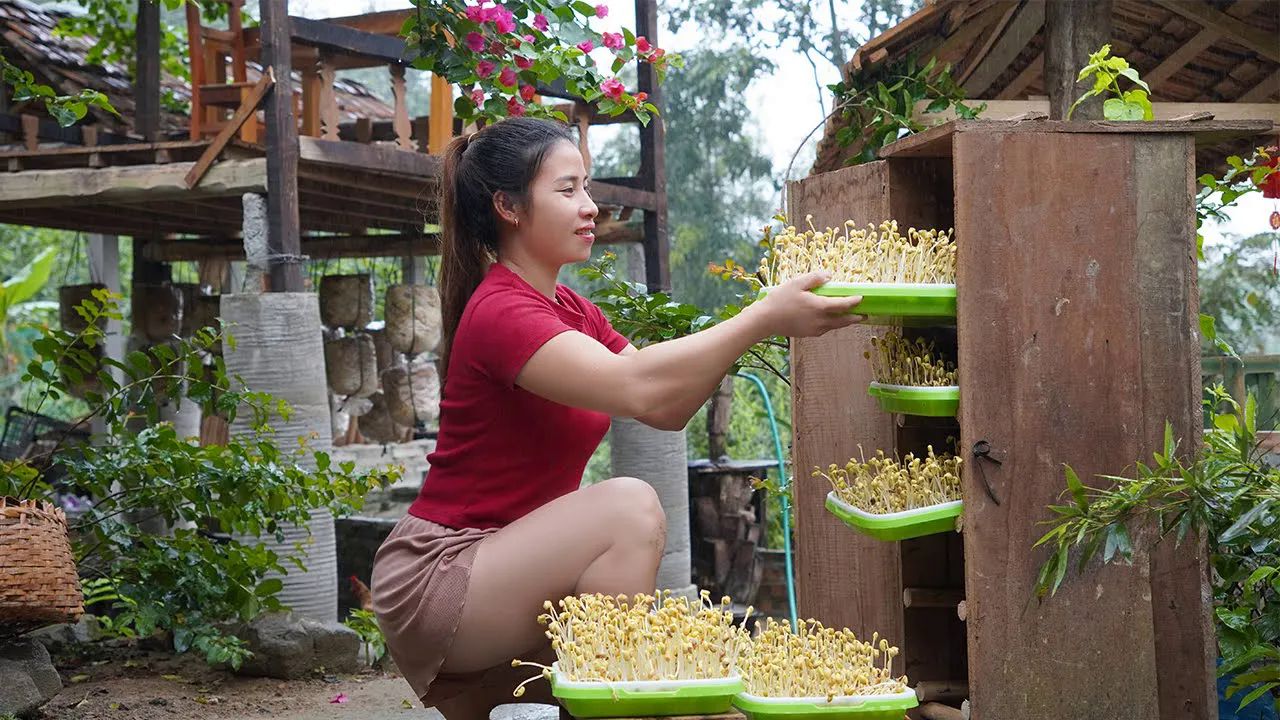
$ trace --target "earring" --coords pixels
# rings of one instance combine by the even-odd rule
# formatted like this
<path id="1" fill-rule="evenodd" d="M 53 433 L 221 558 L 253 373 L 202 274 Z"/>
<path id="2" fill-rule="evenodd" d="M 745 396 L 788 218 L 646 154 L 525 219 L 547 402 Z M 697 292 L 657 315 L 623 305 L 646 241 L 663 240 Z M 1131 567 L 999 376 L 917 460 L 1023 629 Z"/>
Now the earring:
<path id="1" fill-rule="evenodd" d="M 513 219 L 514 225 L 518 230 L 519 224 L 519 219 L 517 218 Z"/>

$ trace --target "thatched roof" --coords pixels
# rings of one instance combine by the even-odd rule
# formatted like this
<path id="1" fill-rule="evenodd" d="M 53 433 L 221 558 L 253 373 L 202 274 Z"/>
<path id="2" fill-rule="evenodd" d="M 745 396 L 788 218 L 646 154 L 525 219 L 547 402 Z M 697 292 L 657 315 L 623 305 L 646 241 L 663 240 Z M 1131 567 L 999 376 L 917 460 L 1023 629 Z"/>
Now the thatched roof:
<path id="1" fill-rule="evenodd" d="M 1152 102 L 1209 103 L 1268 103 L 1280 100 L 1280 0 L 1115 0 L 1113 8 L 1112 54 L 1126 58 L 1152 87 Z M 924 8 L 859 48 L 843 69 L 845 79 L 870 74 L 915 55 L 922 59 L 934 56 L 953 67 L 952 73 L 974 100 L 1025 100 L 1045 96 L 1043 11 L 1039 23 L 1018 18 L 1032 0 L 928 0 Z M 840 147 L 835 134 L 850 121 L 833 117 L 820 141 L 813 173 L 841 168 L 853 154 L 853 147 Z M 1273 120 L 1280 107 L 1261 115 Z M 984 116 L 1000 119 L 999 111 Z"/>
<path id="2" fill-rule="evenodd" d="M 65 37 L 54 33 L 55 26 L 67 14 L 22 0 L 0 0 L 0 51 L 15 65 L 34 74 L 38 81 L 49 85 L 62 94 L 76 94 L 83 88 L 103 92 L 123 117 L 123 121 L 103 111 L 94 111 L 92 121 L 111 131 L 126 132 L 131 131 L 134 106 L 132 82 L 127 68 L 118 64 L 90 65 L 85 58 L 97 40 L 90 37 Z M 343 122 L 361 117 L 377 120 L 391 119 L 394 111 L 361 83 L 339 79 L 334 86 Z M 185 113 L 162 108 L 160 126 L 162 131 L 185 137 L 188 119 Z M 164 72 L 161 79 L 162 87 L 175 99 L 186 105 L 190 103 L 190 88 L 185 80 Z M 43 114 L 43 106 L 35 104 L 28 107 L 12 107 L 9 111 Z M 257 81 L 260 67 L 250 62 L 247 80 Z M 300 91 L 300 77 L 295 73 L 295 87 Z"/>

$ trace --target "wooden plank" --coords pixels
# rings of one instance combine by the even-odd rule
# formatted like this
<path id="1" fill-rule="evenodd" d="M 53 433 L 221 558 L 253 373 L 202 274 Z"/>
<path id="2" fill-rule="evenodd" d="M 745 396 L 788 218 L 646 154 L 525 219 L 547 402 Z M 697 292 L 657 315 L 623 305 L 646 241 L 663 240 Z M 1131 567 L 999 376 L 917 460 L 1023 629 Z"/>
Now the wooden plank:
<path id="1" fill-rule="evenodd" d="M 967 72 L 967 79 L 960 83 L 969 97 L 980 97 L 1009 66 L 1045 25 L 1046 12 L 1044 0 L 1026 0 L 1017 11 L 1016 15 L 985 56 L 971 72 Z"/>
<path id="2" fill-rule="evenodd" d="M 266 187 L 266 165 L 264 159 L 226 160 L 211 168 L 202 184 L 193 191 L 187 188 L 183 179 L 195 163 L 174 163 L 162 166 L 129 166 L 87 169 L 32 170 L 20 173 L 0 174 L 0 210 L 22 207 L 52 207 L 71 204 L 160 200 L 191 195 L 209 197 L 265 191 Z"/>
<path id="3" fill-rule="evenodd" d="M 266 96 L 265 114 L 269 269 L 270 290 L 274 292 L 301 292 L 303 288 L 301 264 L 298 181 L 297 176 L 300 152 L 292 95 L 290 41 L 293 19 L 288 15 L 287 0 L 259 0 L 262 33 L 261 64 L 274 69 L 278 76 L 287 80 L 283 85 L 273 86 Z"/>
<path id="4" fill-rule="evenodd" d="M 1280 125 L 1280 102 L 1230 102 L 1208 103 L 1184 102 L 1156 102 L 1152 104 L 1154 119 L 1158 121 L 1170 120 L 1197 112 L 1207 112 L 1212 114 L 1216 120 L 1224 121 L 1237 120 L 1266 120 Z M 1030 112 L 1049 112 L 1049 100 L 986 100 L 987 108 L 981 117 L 992 120 L 1000 120 Z M 921 101 L 915 105 L 915 116 L 926 122 L 944 122 L 956 118 L 952 109 L 936 113 L 926 113 L 928 101 Z"/>
<path id="5" fill-rule="evenodd" d="M 1262 57 L 1280 63 L 1280 37 L 1238 19 L 1216 9 L 1207 3 L 1189 2 L 1182 0 L 1151 0 L 1157 5 L 1221 34 L 1225 39 L 1252 50 Z"/>
<path id="6" fill-rule="evenodd" d="M 1124 135 L 1081 138 L 1062 133 L 988 132 L 958 134 L 954 141 L 959 299 L 958 329 L 961 391 L 961 447 L 967 450 L 983 439 L 1001 464 L 966 456 L 964 529 L 970 698 L 975 718 L 1096 717 L 1140 719 L 1211 716 L 1162 711 L 1166 680 L 1183 670 L 1159 670 L 1158 611 L 1140 527 L 1135 529 L 1135 565 L 1098 567 L 1096 559 L 1084 577 L 1072 577 L 1053 598 L 1038 603 L 1032 590 L 1046 551 L 1033 547 L 1064 487 L 1062 465 L 1069 463 L 1094 486 L 1100 473 L 1120 473 L 1153 450 L 1146 427 L 1157 418 L 1188 416 L 1198 404 L 1161 388 L 1190 386 L 1190 368 L 1171 369 L 1150 356 L 1169 353 L 1160 323 L 1189 335 L 1194 325 L 1187 290 L 1170 266 L 1195 262 L 1189 248 L 1163 267 L 1140 258 L 1157 234 L 1171 227 L 1158 213 L 1190 212 L 1189 176 L 1163 179 L 1186 194 L 1175 208 L 1140 202 L 1136 188 L 1159 180 L 1134 176 L 1145 172 L 1133 153 L 1139 141 L 1182 143 L 1189 151 L 1189 138 Z M 1073 192 L 1043 193 L 1035 180 L 1049 175 Z M 1141 295 L 1167 281 L 1171 289 L 1156 301 Z M 1176 308 L 1177 317 L 1156 318 L 1144 307 Z M 988 496 L 979 472 L 992 487 L 999 504 Z M 1180 234 L 1165 243 L 1191 242 Z M 1199 678 L 1211 689 L 1212 675 Z"/>
<path id="7" fill-rule="evenodd" d="M 984 61 L 988 54 L 1012 19 L 1018 14 L 1021 4 L 1018 0 L 1006 0 L 1002 3 L 1008 7 L 1005 11 L 992 26 L 983 43 L 966 61 L 964 70 L 954 80 L 962 85 Z"/>
<path id="8" fill-rule="evenodd" d="M 330 140 L 308 137 L 299 137 L 300 159 L 304 165 L 316 164 L 352 168 L 418 179 L 439 177 L 442 165 L 440 156 L 407 151 L 394 147 Z"/>
<path id="9" fill-rule="evenodd" d="M 888 49 L 890 45 L 903 38 L 913 37 L 916 31 L 944 18 L 949 7 L 948 3 L 934 3 L 927 5 L 899 23 L 864 44 L 856 51 L 842 74 L 847 77 L 850 72 L 855 73 L 860 71 L 866 58 L 882 49 Z"/>
<path id="10" fill-rule="evenodd" d="M 438 155 L 442 154 L 453 136 L 453 110 L 452 87 L 443 75 L 432 74 L 428 127 L 428 147 L 431 154 Z"/>
<path id="11" fill-rule="evenodd" d="M 670 290 L 667 184 L 665 160 L 665 123 L 661 115 L 665 108 L 663 91 L 653 64 L 641 62 L 637 70 L 639 91 L 647 93 L 650 102 L 659 109 L 659 115 L 640 129 L 640 167 L 637 176 L 643 178 L 645 189 L 653 193 L 650 206 L 634 205 L 645 208 L 643 221 L 644 235 L 644 262 L 647 288 L 651 292 Z M 635 0 L 636 22 L 636 34 L 647 37 L 654 46 L 658 46 L 659 25 L 656 0 Z M 603 202 L 611 202 L 607 197 L 602 196 Z M 593 191 L 598 194 L 600 190 L 597 186 Z"/>
<path id="12" fill-rule="evenodd" d="M 1046 10 L 1045 21 L 1045 58 L 1044 85 L 1050 101 L 1050 117 L 1056 120 L 1065 119 L 1069 108 L 1083 92 L 1077 85 L 1079 71 L 1087 64 L 1088 56 L 1112 38 L 1112 0 L 1074 0 L 1070 2 L 1051 2 Z M 1073 119 L 1085 120 L 1102 118 L 1103 97 L 1097 96 L 1085 101 L 1072 114 Z"/>
<path id="13" fill-rule="evenodd" d="M 1166 421 L 1181 444 L 1181 456 L 1186 463 L 1201 445 L 1202 427 L 1198 321 L 1199 301 L 1195 248 L 1195 174 L 1193 141 L 1187 136 L 1146 136 L 1135 139 L 1132 158 L 1137 232 L 1133 252 L 1136 257 L 1136 289 L 1138 296 L 1138 330 L 1142 337 L 1140 385 L 1136 390 L 1142 402 L 1141 441 L 1134 461 L 1150 457 L 1150 452 L 1162 446 Z M 1217 652 L 1210 603 L 1208 546 L 1204 538 L 1190 537 L 1180 545 L 1168 541 L 1155 547 L 1150 555 L 1150 597 L 1160 599 L 1152 605 L 1161 718 L 1210 718 L 1217 704 L 1215 663 Z"/>
<path id="14" fill-rule="evenodd" d="M 1263 102 L 1280 95 L 1280 69 L 1277 69 L 1238 98 L 1238 102 L 1245 103 Z"/>
<path id="15" fill-rule="evenodd" d="M 792 494 L 795 503 L 797 548 L 795 571 L 799 614 L 833 627 L 849 627 L 861 638 L 869 638 L 874 631 L 902 649 L 904 641 L 900 553 L 898 543 L 883 543 L 852 531 L 823 508 L 828 489 L 821 480 L 810 477 L 813 468 L 843 463 L 859 454 L 859 445 L 868 453 L 894 447 L 894 423 L 864 391 L 872 376 L 861 354 L 877 329 L 860 325 L 813 338 L 792 340 L 793 451 Z M 802 226 L 810 214 L 816 226 L 839 226 L 847 219 L 862 225 L 880 222 L 890 214 L 888 163 L 872 162 L 810 177 L 787 185 L 790 221 Z M 904 656 L 895 659 L 895 674 L 902 671 Z"/>
<path id="16" fill-rule="evenodd" d="M 969 133 L 986 133 L 1039 132 L 1073 134 L 1120 134 L 1183 133 L 1194 134 L 1198 146 L 1211 145 L 1229 140 L 1254 137 L 1270 133 L 1276 125 L 1269 120 L 1155 121 L 1144 122 L 1076 121 L 1069 122 L 1048 120 L 1027 121 L 980 120 L 953 120 L 901 139 L 881 149 L 879 153 L 881 158 L 907 157 L 951 157 L 954 135 Z"/>
<path id="17" fill-rule="evenodd" d="M 599 204 L 622 206 L 650 211 L 658 208 L 658 198 L 655 192 L 643 189 L 614 185 L 606 182 L 595 181 L 591 183 L 590 193 L 594 201 Z"/>
<path id="18" fill-rule="evenodd" d="M 908 608 L 940 608 L 955 609 L 964 598 L 964 590 L 960 588 L 918 588 L 908 587 L 903 589 L 903 607 Z"/>
<path id="19" fill-rule="evenodd" d="M 326 18 L 322 19 L 325 23 L 340 25 L 367 33 L 386 35 L 399 36 L 404 23 L 410 18 L 415 16 L 416 9 L 403 9 L 369 13 L 357 15 Z"/>
<path id="20" fill-rule="evenodd" d="M 191 188 L 196 186 L 215 160 L 244 123 L 255 115 L 258 106 L 267 92 L 275 83 L 273 68 L 268 67 L 258 80 L 232 117 L 201 155 L 185 179 L 186 187 Z"/>

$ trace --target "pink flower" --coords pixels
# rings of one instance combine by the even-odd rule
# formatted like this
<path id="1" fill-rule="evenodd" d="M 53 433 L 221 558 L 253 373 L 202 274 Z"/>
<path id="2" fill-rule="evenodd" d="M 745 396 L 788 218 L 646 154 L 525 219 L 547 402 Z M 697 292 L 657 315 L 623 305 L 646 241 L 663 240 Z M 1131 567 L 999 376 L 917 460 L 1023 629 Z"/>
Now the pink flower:
<path id="1" fill-rule="evenodd" d="M 488 10 L 483 7 L 483 3 L 479 3 L 473 6 L 467 6 L 465 11 L 467 19 L 476 23 L 484 23 L 488 18 Z"/>
<path id="2" fill-rule="evenodd" d="M 526 70 L 532 67 L 534 63 L 533 60 L 517 55 L 514 60 L 517 67 L 522 70 Z"/>
<path id="3" fill-rule="evenodd" d="M 648 97 L 646 92 L 641 91 L 636 93 L 634 97 L 637 103 L 642 103 L 646 101 Z"/>
<path id="4" fill-rule="evenodd" d="M 519 93 L 522 99 L 527 102 L 531 102 L 536 94 L 536 91 L 534 87 L 530 85 L 523 85 L 520 89 Z"/>
<path id="5" fill-rule="evenodd" d="M 643 36 L 638 36 L 636 39 L 636 48 L 638 52 L 643 53 L 649 52 L 651 48 L 649 41 Z"/>
<path id="6" fill-rule="evenodd" d="M 660 59 L 665 55 L 665 51 L 661 48 L 655 48 L 654 47 L 648 58 L 651 63 Z"/>
<path id="7" fill-rule="evenodd" d="M 545 15 L 539 13 L 535 15 L 532 23 L 534 28 L 542 32 L 546 32 L 549 26 L 548 21 Z"/>
<path id="8" fill-rule="evenodd" d="M 470 98 L 477 107 L 483 106 L 485 99 L 485 94 L 480 88 L 474 88 L 470 94 Z"/>
<path id="9" fill-rule="evenodd" d="M 508 99 L 507 108 L 509 116 L 518 117 L 524 115 L 526 111 L 525 107 L 518 98 L 512 97 Z"/>
<path id="10" fill-rule="evenodd" d="M 603 46 L 612 50 L 619 50 L 625 46 L 625 41 L 622 35 L 619 33 L 604 32 L 603 35 Z"/>
<path id="11" fill-rule="evenodd" d="M 609 10 L 608 6 L 604 4 L 600 4 L 595 7 L 596 15 L 599 18 L 603 18 L 607 17 Z"/>
<path id="12" fill-rule="evenodd" d="M 476 72 L 479 77 L 486 78 L 493 74 L 496 68 L 495 63 L 487 60 L 481 60 L 476 67 Z"/>
<path id="13" fill-rule="evenodd" d="M 482 35 L 476 32 L 471 32 L 466 35 L 465 41 L 468 48 L 473 52 L 481 52 L 485 46 L 485 41 Z"/>
<path id="14" fill-rule="evenodd" d="M 536 39 L 533 35 L 528 34 L 523 36 L 523 40 L 531 44 L 535 43 Z"/>
<path id="15" fill-rule="evenodd" d="M 590 40 L 585 40 L 575 46 L 584 53 L 590 53 L 594 48 L 594 43 Z"/>
<path id="16" fill-rule="evenodd" d="M 500 73 L 499 78 L 499 83 L 504 86 L 515 87 L 517 80 L 517 76 L 515 71 L 509 67 L 504 67 Z"/>
<path id="17" fill-rule="evenodd" d="M 500 34 L 506 34 L 514 32 L 516 25 L 512 13 L 504 8 L 498 7 L 494 9 L 494 23 L 496 28 Z"/>
<path id="18" fill-rule="evenodd" d="M 616 101 L 621 97 L 625 90 L 623 83 L 616 77 L 604 81 L 600 88 L 604 95 L 610 99 Z"/>
<path id="19" fill-rule="evenodd" d="M 344 693 L 339 692 L 333 699 L 329 700 L 331 704 L 346 704 L 349 700 L 348 696 Z"/>

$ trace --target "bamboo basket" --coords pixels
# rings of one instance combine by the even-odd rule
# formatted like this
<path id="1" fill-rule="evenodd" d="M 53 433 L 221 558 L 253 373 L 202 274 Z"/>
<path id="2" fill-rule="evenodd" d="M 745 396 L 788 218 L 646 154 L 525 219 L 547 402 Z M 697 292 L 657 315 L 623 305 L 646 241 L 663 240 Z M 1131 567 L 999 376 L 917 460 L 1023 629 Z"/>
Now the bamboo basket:
<path id="1" fill-rule="evenodd" d="M 16 635 L 47 624 L 76 621 L 83 613 L 83 597 L 69 540 L 66 517 L 62 510 L 46 502 L 0 497 L 0 557 L 5 558 L 0 568 L 0 637 Z"/>

